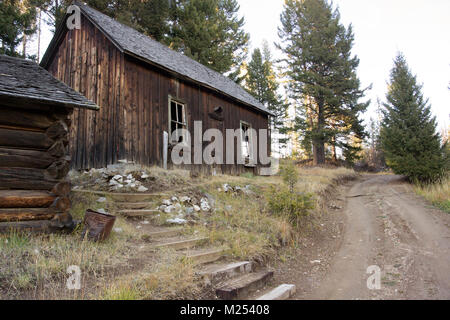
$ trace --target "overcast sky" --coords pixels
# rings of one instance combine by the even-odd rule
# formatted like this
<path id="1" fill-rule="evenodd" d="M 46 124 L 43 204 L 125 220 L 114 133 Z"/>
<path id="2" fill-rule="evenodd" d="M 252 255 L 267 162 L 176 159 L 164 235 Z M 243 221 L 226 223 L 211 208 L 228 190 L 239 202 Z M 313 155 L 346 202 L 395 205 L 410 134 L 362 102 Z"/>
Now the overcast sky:
<path id="1" fill-rule="evenodd" d="M 364 87 L 373 84 L 373 89 L 368 93 L 368 97 L 372 100 L 372 104 L 365 118 L 369 118 L 373 114 L 377 97 L 384 100 L 389 73 L 393 63 L 393 59 L 398 51 L 402 51 L 406 57 L 410 67 L 424 86 L 424 95 L 430 99 L 433 112 L 437 117 L 440 128 L 448 126 L 450 122 L 450 92 L 448 88 L 450 81 L 450 0 L 334 0 L 335 6 L 339 6 L 342 22 L 346 25 L 352 22 L 355 35 L 354 53 L 360 58 L 359 76 Z M 259 47 L 264 39 L 271 44 L 275 56 L 279 56 L 272 44 L 278 41 L 277 28 L 280 24 L 280 15 L 282 11 L 284 0 L 238 0 L 241 7 L 240 12 L 246 19 L 246 29 L 250 34 L 252 48 Z M 52 36 L 48 30 L 44 30 L 41 58 Z"/>
<path id="2" fill-rule="evenodd" d="M 418 81 L 424 85 L 424 95 L 430 99 L 433 112 L 437 117 L 440 127 L 450 125 L 450 91 L 448 87 L 450 83 L 450 0 L 334 0 L 334 5 L 339 7 L 342 21 L 345 25 L 352 23 L 355 36 L 355 43 L 353 52 L 360 58 L 360 65 L 358 71 L 363 86 L 373 85 L 373 89 L 369 92 L 368 96 L 373 102 L 366 118 L 373 114 L 377 97 L 384 100 L 386 91 L 386 85 L 393 63 L 393 59 L 398 51 L 403 52 L 413 72 L 417 75 Z M 238 0 L 241 7 L 241 12 L 245 17 L 247 30 L 250 34 L 253 47 L 261 46 L 261 42 L 265 39 L 272 43 L 278 41 L 277 28 L 280 24 L 279 18 L 283 8 L 284 0 Z"/>

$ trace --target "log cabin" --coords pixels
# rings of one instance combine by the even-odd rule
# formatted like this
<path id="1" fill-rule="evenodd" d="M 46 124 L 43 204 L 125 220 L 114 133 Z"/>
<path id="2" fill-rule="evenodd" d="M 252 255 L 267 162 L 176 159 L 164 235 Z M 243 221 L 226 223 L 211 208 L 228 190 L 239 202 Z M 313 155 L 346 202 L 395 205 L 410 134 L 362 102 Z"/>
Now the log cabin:
<path id="1" fill-rule="evenodd" d="M 265 165 L 259 155 L 262 148 L 257 142 L 260 129 L 269 129 L 269 117 L 273 115 L 249 93 L 233 81 L 186 56 L 83 4 L 75 2 L 80 12 L 79 28 L 67 28 L 68 13 L 58 28 L 40 64 L 53 75 L 100 106 L 100 112 L 84 109 L 75 109 L 71 118 L 73 123 L 70 138 L 73 157 L 72 166 L 76 169 L 100 168 L 124 160 L 148 166 L 175 167 L 171 161 L 170 152 L 176 142 L 173 133 L 176 128 L 186 129 L 193 135 L 194 122 L 202 121 L 202 131 L 212 128 L 220 130 L 225 137 L 226 129 L 251 130 L 255 135 L 236 135 L 232 146 L 222 147 L 221 154 L 232 154 L 235 160 L 228 164 L 192 164 L 182 167 L 208 174 L 213 173 L 238 174 L 248 171 L 258 174 Z M 209 144 L 202 139 L 193 137 L 190 141 L 191 151 L 196 142 L 201 144 L 202 150 Z M 270 130 L 265 146 L 266 154 L 270 155 Z M 238 161 L 240 156 L 245 157 L 244 161 Z"/>
<path id="2" fill-rule="evenodd" d="M 71 122 L 70 118 L 74 109 L 98 110 L 99 107 L 63 83 L 55 79 L 52 75 L 32 61 L 0 55 L 0 231 L 7 231 L 11 229 L 29 229 L 41 231 L 72 226 L 72 220 L 69 213 L 70 205 L 69 197 L 70 185 L 66 178 L 69 168 L 70 157 L 68 147 Z"/>

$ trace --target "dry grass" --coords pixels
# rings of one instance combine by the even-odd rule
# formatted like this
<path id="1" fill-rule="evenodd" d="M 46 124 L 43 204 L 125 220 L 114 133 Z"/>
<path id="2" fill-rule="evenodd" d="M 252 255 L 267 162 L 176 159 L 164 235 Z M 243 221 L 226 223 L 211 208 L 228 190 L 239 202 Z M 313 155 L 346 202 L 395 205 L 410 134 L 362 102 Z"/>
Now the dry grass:
<path id="1" fill-rule="evenodd" d="M 68 267 L 74 265 L 79 266 L 83 275 L 101 278 L 106 275 L 110 268 L 126 262 L 128 244 L 135 236 L 133 228 L 119 217 L 116 222 L 115 226 L 120 228 L 124 231 L 120 233 L 112 233 L 107 241 L 100 243 L 95 243 L 81 240 L 80 230 L 76 230 L 70 234 L 31 234 L 12 231 L 8 234 L 0 234 L 0 297 L 5 299 L 21 296 L 25 293 L 28 298 L 37 299 L 43 298 L 48 299 L 58 299 L 73 298 L 75 293 L 77 298 L 85 298 L 89 293 L 84 291 L 72 292 L 64 289 L 68 276 L 66 272 Z M 81 199 L 73 198 L 74 204 L 71 212 L 75 219 L 82 219 L 87 208 L 97 209 L 105 205 L 96 202 L 97 196 L 87 194 Z"/>
<path id="2" fill-rule="evenodd" d="M 416 192 L 432 203 L 432 204 L 450 214 L 450 176 L 448 176 L 439 183 L 431 184 L 432 185 L 415 186 L 414 188 Z"/>
<path id="3" fill-rule="evenodd" d="M 295 244 L 296 236 L 314 226 L 314 213 L 308 218 L 298 228 L 294 228 L 285 217 L 273 214 L 267 209 L 267 198 L 272 190 L 284 184 L 280 176 L 261 177 L 245 174 L 241 176 L 220 176 L 210 177 L 208 186 L 201 190 L 212 196 L 215 200 L 215 212 L 206 219 L 207 227 L 194 227 L 204 233 L 209 233 L 210 241 L 214 244 L 225 245 L 229 247 L 227 253 L 230 258 L 243 259 L 263 260 L 269 257 L 275 258 L 277 249 L 286 244 Z M 332 169 L 322 168 L 297 168 L 299 175 L 299 180 L 295 187 L 295 192 L 305 192 L 315 194 L 315 214 L 322 214 L 321 196 L 325 194 L 328 188 L 339 180 L 355 178 L 357 174 L 352 170 L 343 168 Z M 225 183 L 234 186 L 243 187 L 250 184 L 252 190 L 251 194 L 239 193 L 227 193 L 217 190 Z"/>
<path id="4" fill-rule="evenodd" d="M 164 249 L 149 253 L 144 253 L 139 250 L 144 244 L 140 234 L 130 222 L 118 217 L 115 226 L 123 230 L 119 233 L 113 232 L 108 240 L 102 243 L 95 243 L 80 240 L 80 230 L 68 235 L 34 235 L 13 233 L 0 235 L 0 298 L 6 299 L 17 298 L 40 299 L 106 299 L 110 300 L 163 299 L 198 299 L 203 289 L 196 277 L 194 265 L 189 259 L 180 258 L 175 252 Z M 272 186 L 278 187 L 284 184 L 279 176 L 263 177 L 246 174 L 238 177 L 231 176 L 199 177 L 194 184 L 203 183 L 197 192 L 206 193 L 215 200 L 213 213 L 201 216 L 201 223 L 195 226 L 187 227 L 186 233 L 205 235 L 209 237 L 210 245 L 227 247 L 226 255 L 231 259 L 248 259 L 260 261 L 279 258 L 280 248 L 287 245 L 294 245 L 297 233 L 306 231 L 303 225 L 300 229 L 293 228 L 285 217 L 273 214 L 267 209 L 266 200 Z M 298 168 L 300 178 L 296 186 L 297 192 L 310 192 L 316 194 L 317 214 L 322 212 L 320 208 L 320 198 L 335 181 L 356 176 L 353 171 L 346 169 Z M 77 194 L 72 197 L 73 204 L 71 213 L 75 219 L 82 219 L 87 208 L 96 209 L 105 208 L 105 203 L 97 203 L 98 196 L 90 194 Z M 66 290 L 67 268 L 72 265 L 80 266 L 82 273 L 82 289 L 78 291 Z M 226 193 L 217 189 L 225 183 L 242 186 L 250 185 L 252 193 L 248 194 Z M 187 180 L 186 173 L 177 171 L 168 175 L 178 181 L 186 179 L 191 186 L 193 181 Z M 167 173 L 157 169 L 154 173 L 162 181 Z"/>
<path id="5" fill-rule="evenodd" d="M 101 299 L 110 300 L 129 300 L 148 299 L 152 300 L 171 299 L 197 299 L 201 289 L 201 285 L 197 280 L 193 262 L 187 259 L 177 256 L 173 250 L 161 249 L 156 253 L 152 263 L 150 263 L 142 270 L 137 273 L 130 274 L 119 277 L 112 284 L 105 286 Z"/>

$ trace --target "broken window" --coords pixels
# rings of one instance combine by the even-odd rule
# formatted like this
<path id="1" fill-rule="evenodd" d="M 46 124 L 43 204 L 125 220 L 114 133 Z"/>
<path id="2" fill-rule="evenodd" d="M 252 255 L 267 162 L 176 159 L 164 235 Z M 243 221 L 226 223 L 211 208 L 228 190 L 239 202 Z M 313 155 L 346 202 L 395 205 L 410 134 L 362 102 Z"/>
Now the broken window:
<path id="1" fill-rule="evenodd" d="M 251 162 L 252 158 L 252 134 L 251 125 L 248 123 L 241 121 L 241 148 L 242 156 L 245 160 L 245 164 Z"/>
<path id="2" fill-rule="evenodd" d="M 176 130 L 183 129 L 187 130 L 187 125 L 185 109 L 185 104 L 170 99 L 169 117 L 170 129 L 170 143 L 181 143 L 186 142 L 185 132 L 184 134 L 179 133 L 177 134 Z"/>

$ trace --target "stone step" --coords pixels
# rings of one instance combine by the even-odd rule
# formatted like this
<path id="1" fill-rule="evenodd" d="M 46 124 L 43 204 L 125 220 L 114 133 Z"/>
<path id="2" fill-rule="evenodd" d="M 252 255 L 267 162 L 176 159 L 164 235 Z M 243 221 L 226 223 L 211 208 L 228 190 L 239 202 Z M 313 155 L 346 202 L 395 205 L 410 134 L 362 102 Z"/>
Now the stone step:
<path id="1" fill-rule="evenodd" d="M 295 294 L 296 290 L 296 286 L 292 284 L 283 284 L 256 298 L 256 300 L 286 300 L 290 298 Z"/>
<path id="2" fill-rule="evenodd" d="M 119 209 L 126 210 L 133 210 L 152 209 L 156 207 L 158 205 L 151 201 L 146 201 L 148 202 L 115 202 L 115 204 Z"/>
<path id="3" fill-rule="evenodd" d="M 264 287 L 269 280 L 273 277 L 273 271 L 261 271 L 259 272 L 246 274 L 237 278 L 231 279 L 223 283 L 220 287 L 216 289 L 216 294 L 220 299 L 227 300 L 234 300 L 245 299 L 251 292 L 259 289 Z"/>
<path id="4" fill-rule="evenodd" d="M 170 248 L 176 250 L 186 249 L 191 248 L 196 246 L 209 239 L 206 237 L 200 237 L 198 238 L 186 239 L 174 238 L 164 239 L 164 241 L 154 243 L 152 246 L 154 248 Z"/>
<path id="5" fill-rule="evenodd" d="M 153 216 L 161 212 L 159 210 L 155 210 L 151 209 L 153 210 L 119 210 L 118 213 L 125 216 L 132 217 L 140 217 Z"/>
<path id="6" fill-rule="evenodd" d="M 253 271 L 253 266 L 251 262 L 248 261 L 238 262 L 223 264 L 216 264 L 210 265 L 204 268 L 198 274 L 206 281 L 210 282 L 223 281 L 230 278 L 243 274 L 249 273 Z"/>
<path id="7" fill-rule="evenodd" d="M 142 238 L 147 239 L 154 239 L 167 237 L 173 237 L 179 235 L 181 231 L 182 233 L 183 228 L 163 228 L 158 230 L 147 232 L 142 236 Z"/>
<path id="8" fill-rule="evenodd" d="M 191 250 L 184 252 L 184 256 L 187 258 L 192 260 L 195 265 L 198 265 L 211 263 L 216 261 L 223 257 L 225 250 L 224 248 L 208 248 L 210 249 Z"/>

